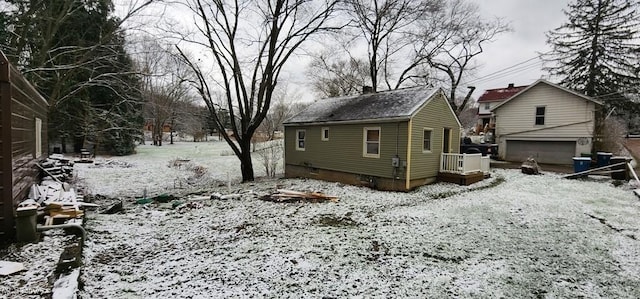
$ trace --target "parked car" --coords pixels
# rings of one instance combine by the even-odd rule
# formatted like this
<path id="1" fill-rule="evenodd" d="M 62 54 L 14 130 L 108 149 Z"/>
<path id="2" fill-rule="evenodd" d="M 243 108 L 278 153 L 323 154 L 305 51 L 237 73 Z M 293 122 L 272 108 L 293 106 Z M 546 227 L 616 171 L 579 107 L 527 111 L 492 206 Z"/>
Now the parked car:
<path id="1" fill-rule="evenodd" d="M 498 153 L 498 145 L 494 143 L 484 143 L 484 137 L 479 140 L 475 140 L 470 137 L 463 137 L 460 143 L 460 152 L 468 154 L 480 153 L 484 156 L 489 156 L 493 158 L 497 157 Z"/>

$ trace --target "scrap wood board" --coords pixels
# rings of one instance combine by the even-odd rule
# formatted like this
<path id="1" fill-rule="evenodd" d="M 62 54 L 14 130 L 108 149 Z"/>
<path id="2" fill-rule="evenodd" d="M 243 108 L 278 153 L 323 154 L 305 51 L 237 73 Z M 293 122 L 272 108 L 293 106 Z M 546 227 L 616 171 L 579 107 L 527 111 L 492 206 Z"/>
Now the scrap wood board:
<path id="1" fill-rule="evenodd" d="M 334 196 L 330 196 L 325 194 L 321 192 L 303 192 L 291 190 L 281 189 L 276 190 L 277 193 L 271 195 L 272 197 L 281 198 L 297 198 L 317 200 L 328 200 L 334 202 L 338 202 L 338 197 Z"/>
<path id="2" fill-rule="evenodd" d="M 24 264 L 15 262 L 5 261 L 0 261 L 0 275 L 5 276 L 21 271 L 25 269 Z"/>

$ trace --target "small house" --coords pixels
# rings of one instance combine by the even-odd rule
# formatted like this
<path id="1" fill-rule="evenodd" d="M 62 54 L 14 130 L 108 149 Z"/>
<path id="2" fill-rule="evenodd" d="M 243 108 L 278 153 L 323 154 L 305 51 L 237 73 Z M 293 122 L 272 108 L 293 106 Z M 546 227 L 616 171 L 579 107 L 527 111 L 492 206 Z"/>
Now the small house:
<path id="1" fill-rule="evenodd" d="M 47 121 L 48 103 L 35 89 L 8 61 L 5 55 L 0 52 L 0 183 L 0 243 L 12 240 L 15 234 L 15 206 L 26 197 L 30 187 L 39 181 L 40 171 L 36 164 L 40 158 L 47 154 Z"/>
<path id="2" fill-rule="evenodd" d="M 538 80 L 493 108 L 492 110 L 496 123 L 496 139 L 499 146 L 499 157 L 508 161 L 521 162 L 532 156 L 538 163 L 557 164 L 573 164 L 572 158 L 583 153 L 592 153 L 594 129 L 596 122 L 596 112 L 602 108 L 602 103 L 594 99 L 559 85 L 543 80 Z"/>
<path id="3" fill-rule="evenodd" d="M 458 156 L 461 126 L 446 97 L 441 89 L 416 87 L 410 88 L 318 100 L 302 112 L 285 122 L 284 142 L 285 146 L 285 177 L 302 177 L 341 182 L 356 185 L 364 185 L 383 190 L 407 191 L 419 186 L 433 182 L 447 170 L 443 166 L 455 164 L 456 170 L 461 170 L 462 164 L 443 156 L 449 154 Z"/>

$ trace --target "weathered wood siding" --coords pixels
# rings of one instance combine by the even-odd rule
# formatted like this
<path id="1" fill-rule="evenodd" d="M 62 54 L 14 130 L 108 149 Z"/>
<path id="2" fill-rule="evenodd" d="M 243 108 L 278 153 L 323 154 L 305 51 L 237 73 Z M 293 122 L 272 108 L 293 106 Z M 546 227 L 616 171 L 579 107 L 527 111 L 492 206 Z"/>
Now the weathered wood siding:
<path id="1" fill-rule="evenodd" d="M 596 108 L 596 104 L 569 92 L 541 82 L 505 104 L 494 111 L 496 118 L 496 133 L 498 137 L 519 138 L 562 138 L 591 137 L 594 129 L 594 112 Z M 535 115 L 537 106 L 545 106 L 545 125 L 535 125 Z"/>
<path id="2" fill-rule="evenodd" d="M 287 164 L 332 170 L 377 177 L 393 178 L 394 172 L 392 165 L 392 157 L 397 155 L 402 159 L 406 158 L 407 130 L 407 122 L 385 122 L 381 123 L 315 125 L 311 126 L 285 126 L 285 158 Z M 364 127 L 380 127 L 380 158 L 363 157 L 364 137 Z M 296 150 L 296 130 L 306 130 L 305 151 Z M 329 140 L 323 141 L 321 137 L 322 128 L 329 128 Z M 399 177 L 404 178 L 403 167 Z"/>
<path id="3" fill-rule="evenodd" d="M 2 235 L 5 240 L 9 239 L 13 236 L 14 214 L 15 205 L 26 196 L 31 185 L 38 181 L 40 172 L 35 164 L 41 157 L 47 153 L 47 118 L 48 104 L 44 99 L 22 75 L 12 66 L 8 62 L 4 55 L 0 55 L 0 100 L 1 104 L 0 119 L 0 131 L 2 135 L 0 146 L 0 161 L 1 167 L 0 174 L 2 199 L 0 208 L 2 212 Z M 39 132 L 39 144 L 36 134 L 36 119 L 40 120 L 41 126 Z M 39 145 L 38 150 L 35 144 Z"/>
<path id="4" fill-rule="evenodd" d="M 420 110 L 416 114 L 412 120 L 412 129 L 410 166 L 411 180 L 429 178 L 435 178 L 439 170 L 440 156 L 443 150 L 444 128 L 450 129 L 449 153 L 458 153 L 460 146 L 460 126 L 454 113 L 450 108 L 446 99 L 443 95 L 439 93 Z M 430 152 L 424 152 L 423 149 L 424 136 L 423 135 L 424 129 L 432 129 L 432 143 Z"/>

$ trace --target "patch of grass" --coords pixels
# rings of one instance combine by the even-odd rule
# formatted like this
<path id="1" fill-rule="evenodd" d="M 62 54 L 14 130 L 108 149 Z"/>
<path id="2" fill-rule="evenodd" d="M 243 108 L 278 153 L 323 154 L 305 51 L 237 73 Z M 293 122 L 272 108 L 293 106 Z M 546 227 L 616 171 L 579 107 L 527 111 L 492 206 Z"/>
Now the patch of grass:
<path id="1" fill-rule="evenodd" d="M 316 221 L 317 224 L 321 226 L 340 227 L 353 227 L 358 225 L 360 224 L 347 216 L 341 217 L 339 217 L 335 215 L 321 215 Z"/>

